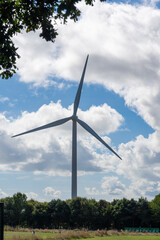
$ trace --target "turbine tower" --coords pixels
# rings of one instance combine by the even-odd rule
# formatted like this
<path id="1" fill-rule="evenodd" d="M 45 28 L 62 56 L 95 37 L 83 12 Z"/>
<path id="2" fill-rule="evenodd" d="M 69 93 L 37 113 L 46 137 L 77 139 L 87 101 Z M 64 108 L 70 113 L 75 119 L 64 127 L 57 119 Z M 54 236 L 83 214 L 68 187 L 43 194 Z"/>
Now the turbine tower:
<path id="1" fill-rule="evenodd" d="M 74 102 L 74 104 L 73 115 L 70 117 L 61 119 L 50 123 L 28 131 L 23 132 L 19 134 L 12 136 L 13 137 L 18 137 L 18 136 L 34 132 L 48 128 L 54 127 L 60 125 L 61 125 L 70 120 L 72 120 L 72 187 L 71 192 L 72 199 L 76 198 L 77 196 L 77 122 L 87 131 L 91 134 L 97 139 L 114 154 L 121 159 L 121 158 L 105 141 L 88 125 L 77 117 L 77 112 L 80 100 L 81 92 L 83 84 L 84 78 L 88 60 L 89 54 L 86 59 L 86 60 L 82 74 L 78 89 L 76 95 Z"/>

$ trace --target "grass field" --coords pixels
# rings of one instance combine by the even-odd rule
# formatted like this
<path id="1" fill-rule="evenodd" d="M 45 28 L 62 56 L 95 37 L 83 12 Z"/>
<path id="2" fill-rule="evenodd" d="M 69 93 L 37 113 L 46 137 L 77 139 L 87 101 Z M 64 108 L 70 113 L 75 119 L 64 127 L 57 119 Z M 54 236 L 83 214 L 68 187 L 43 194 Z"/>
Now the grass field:
<path id="1" fill-rule="evenodd" d="M 63 230 L 60 233 L 58 230 L 46 231 L 41 231 L 37 230 L 33 235 L 31 230 L 26 232 L 24 231 L 21 232 L 17 231 L 12 232 L 6 231 L 5 233 L 4 240 L 55 240 L 64 239 L 62 240 L 69 239 L 67 240 L 79 239 L 84 240 L 82 239 L 89 240 L 160 240 L 160 234 L 147 234 L 143 233 L 138 234 L 134 233 L 130 233 L 113 231 L 81 231 L 79 230 L 75 231 L 69 230 L 71 231 Z"/>

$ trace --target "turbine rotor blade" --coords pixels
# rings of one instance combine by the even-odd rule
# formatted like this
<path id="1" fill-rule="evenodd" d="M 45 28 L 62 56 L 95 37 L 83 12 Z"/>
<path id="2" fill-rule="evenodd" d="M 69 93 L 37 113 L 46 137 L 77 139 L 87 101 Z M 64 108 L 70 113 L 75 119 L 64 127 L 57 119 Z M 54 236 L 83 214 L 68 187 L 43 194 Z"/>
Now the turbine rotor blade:
<path id="1" fill-rule="evenodd" d="M 91 127 L 81 120 L 79 119 L 77 119 L 77 122 L 86 130 L 96 138 L 104 145 L 112 152 L 118 157 L 122 160 L 122 159 L 109 145 L 95 132 Z"/>
<path id="2" fill-rule="evenodd" d="M 76 115 L 80 100 L 81 92 L 84 79 L 86 69 L 89 56 L 88 54 L 86 60 L 83 71 L 79 85 L 76 95 L 74 103 L 74 115 Z"/>
<path id="3" fill-rule="evenodd" d="M 56 126 L 63 124 L 68 121 L 72 119 L 72 117 L 68 117 L 68 118 L 61 119 L 50 123 L 39 127 L 37 128 L 35 128 L 25 132 L 23 132 L 19 134 L 12 136 L 12 138 L 15 137 L 26 134 L 33 132 L 34 132 L 48 128 Z"/>

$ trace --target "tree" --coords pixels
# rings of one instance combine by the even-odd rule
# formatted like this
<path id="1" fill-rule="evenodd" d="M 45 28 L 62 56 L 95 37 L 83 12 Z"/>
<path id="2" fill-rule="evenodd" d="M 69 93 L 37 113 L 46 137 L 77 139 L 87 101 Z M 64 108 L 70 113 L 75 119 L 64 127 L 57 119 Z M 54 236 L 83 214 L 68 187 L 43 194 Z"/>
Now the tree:
<path id="1" fill-rule="evenodd" d="M 33 228 L 44 228 L 48 227 L 48 221 L 47 210 L 48 204 L 47 202 L 43 202 L 43 203 L 35 201 L 34 208 L 33 213 L 32 211 L 33 224 Z"/>
<path id="2" fill-rule="evenodd" d="M 4 203 L 4 224 L 7 225 L 11 226 L 15 226 L 14 217 L 13 201 L 13 198 L 11 197 L 7 197 L 3 199 L 0 201 Z"/>
<path id="3" fill-rule="evenodd" d="M 108 202 L 104 200 L 99 200 L 98 205 L 98 215 L 96 221 L 97 219 L 96 223 L 96 227 L 100 229 L 110 228 L 109 227 L 111 226 L 112 218 L 111 214 L 112 208 L 111 204 Z"/>
<path id="4" fill-rule="evenodd" d="M 150 206 L 152 215 L 152 223 L 154 227 L 159 227 L 160 225 L 160 194 L 159 194 L 157 195 L 156 195 L 154 199 L 150 202 Z"/>
<path id="5" fill-rule="evenodd" d="M 151 211 L 149 203 L 147 199 L 145 198 L 140 198 L 139 200 L 138 198 L 137 207 L 137 211 L 139 222 L 139 226 L 144 227 L 150 227 L 151 223 Z"/>
<path id="6" fill-rule="evenodd" d="M 137 205 L 135 200 L 131 199 L 132 200 L 126 200 L 128 199 L 124 198 L 120 200 L 114 200 L 112 203 L 112 210 L 113 224 L 115 228 L 119 229 L 123 229 L 124 227 L 131 226 L 135 225 L 135 220 L 137 212 L 136 213 L 137 207 Z"/>
<path id="7" fill-rule="evenodd" d="M 3 203 L 4 201 L 4 221 L 5 225 L 14 226 L 20 225 L 23 226 L 24 224 L 24 215 L 26 207 L 27 202 L 26 199 L 27 199 L 26 195 L 19 192 L 15 194 L 14 193 L 13 197 L 7 197 L 1 200 Z"/>
<path id="8" fill-rule="evenodd" d="M 99 214 L 98 204 L 96 200 L 94 199 L 88 199 L 87 202 L 87 207 L 88 211 L 86 213 L 86 226 L 84 227 L 91 229 L 95 229 L 100 228 L 102 227 L 98 227 L 98 222 L 99 224 L 98 220 Z"/>
<path id="9" fill-rule="evenodd" d="M 55 39 L 58 34 L 57 25 L 57 20 L 61 20 L 62 23 L 66 24 L 68 19 L 73 19 L 71 20 L 77 21 L 80 15 L 80 10 L 75 5 L 82 0 L 24 0 L 1 0 L 0 3 L 0 58 L 0 76 L 6 79 L 13 76 L 17 69 L 16 60 L 20 57 L 17 52 L 17 49 L 13 42 L 12 37 L 18 33 L 21 33 L 23 29 L 27 32 L 34 31 L 40 29 L 40 37 L 44 38 L 46 41 L 50 41 L 54 42 Z M 85 0 L 85 3 L 89 5 L 93 5 L 94 0 Z M 99 1 L 105 1 L 101 0 Z"/>
<path id="10" fill-rule="evenodd" d="M 23 214 L 24 216 L 27 201 L 27 197 L 26 195 L 19 192 L 15 194 L 14 194 L 12 198 L 13 199 L 13 203 L 14 219 L 15 225 L 22 225 L 23 221 Z"/>
<path id="11" fill-rule="evenodd" d="M 24 215 L 24 226 L 27 227 L 25 226 L 33 228 L 35 226 L 36 226 L 34 217 L 35 217 L 34 212 L 35 214 L 35 210 L 36 206 L 40 203 L 37 201 L 32 199 L 27 201 L 25 210 Z M 33 218 L 33 214 L 34 216 Z"/>
<path id="12" fill-rule="evenodd" d="M 55 200 L 53 200 L 48 203 L 47 213 L 50 225 L 49 227 L 52 228 L 58 228 L 65 227 L 65 228 L 69 226 L 70 222 L 70 209 L 66 202 L 59 199 Z"/>
<path id="13" fill-rule="evenodd" d="M 67 200 L 67 204 L 69 205 L 71 213 L 71 220 L 70 218 L 71 222 L 71 227 L 80 228 L 80 227 L 84 227 L 84 221 L 83 217 L 84 219 L 83 213 L 87 214 L 86 213 L 85 204 L 87 200 L 88 199 L 83 198 L 83 199 L 79 197 L 77 197 L 77 198 L 69 200 Z"/>
<path id="14" fill-rule="evenodd" d="M 71 221 L 70 223 L 71 227 L 78 228 L 89 228 L 91 229 L 96 228 L 96 219 L 98 215 L 98 211 L 97 202 L 93 199 L 89 200 L 85 198 L 83 198 L 77 197 L 77 198 L 69 200 L 67 200 L 67 204 L 69 205 L 71 213 Z"/>

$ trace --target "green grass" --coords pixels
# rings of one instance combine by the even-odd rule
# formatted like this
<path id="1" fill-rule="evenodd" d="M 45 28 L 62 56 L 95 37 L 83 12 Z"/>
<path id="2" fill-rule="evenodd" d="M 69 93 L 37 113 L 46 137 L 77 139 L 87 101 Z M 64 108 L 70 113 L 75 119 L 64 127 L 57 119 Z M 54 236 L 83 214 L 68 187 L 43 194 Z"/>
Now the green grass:
<path id="1" fill-rule="evenodd" d="M 131 236 L 127 235 L 129 236 L 108 236 L 102 237 L 86 238 L 81 238 L 81 240 L 160 240 L 160 237 L 158 236 Z M 31 238 L 34 236 L 22 235 L 24 236 L 20 235 L 22 236 L 19 235 L 15 236 L 16 235 L 12 236 L 14 235 L 11 236 L 6 238 L 5 236 L 5 239 L 12 240 L 10 239 L 17 240 L 21 240 L 26 239 L 26 236 L 28 240 L 31 240 L 35 238 Z M 51 234 L 37 234 L 38 237 L 42 237 L 42 239 L 49 239 L 47 238 L 52 237 L 50 238 L 51 240 L 53 236 L 48 236 Z M 62 237 L 61 239 L 63 239 Z"/>
<path id="2" fill-rule="evenodd" d="M 5 232 L 4 239 L 5 240 L 17 240 L 17 239 L 19 240 L 27 238 L 28 240 L 33 239 L 37 237 L 41 238 L 42 239 L 46 239 L 50 238 L 54 239 L 52 238 L 57 234 L 53 233 L 47 233 L 39 232 L 35 233 L 35 235 L 32 234 L 32 232 L 26 232 L 28 233 L 22 232 Z M 9 235 L 6 235 L 7 234 Z"/>
<path id="3" fill-rule="evenodd" d="M 128 233 L 128 234 L 124 232 L 120 233 L 115 231 L 106 232 L 108 231 L 97 231 L 93 232 L 81 231 L 70 231 L 64 230 L 60 233 L 57 231 L 48 232 L 44 231 L 40 232 L 41 231 L 35 231 L 35 235 L 32 234 L 32 232 L 5 232 L 5 235 L 4 240 L 57 240 L 61 239 L 66 240 L 64 239 L 71 240 L 79 239 L 84 240 L 160 240 L 160 235 L 146 234 L 136 235 L 136 233 L 135 232 L 132 236 L 132 233 Z M 106 236 L 104 236 L 108 234 L 110 235 Z M 10 235 L 6 235 L 6 233 L 8 234 Z"/>
<path id="4" fill-rule="evenodd" d="M 160 240 L 160 236 L 136 236 L 126 235 L 124 236 L 120 235 L 122 236 L 109 236 L 101 237 L 89 238 L 84 239 L 86 240 Z"/>
<path id="5" fill-rule="evenodd" d="M 158 239 L 160 240 L 160 237 L 158 236 L 135 236 L 127 235 L 125 236 L 113 236 L 103 237 L 98 239 L 98 238 L 94 240 L 104 239 L 102 240 L 106 240 L 105 239 L 107 240 L 109 239 L 112 240 L 158 240 Z"/>

